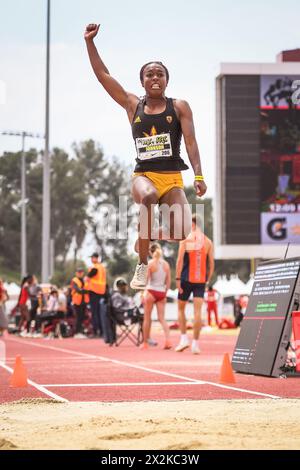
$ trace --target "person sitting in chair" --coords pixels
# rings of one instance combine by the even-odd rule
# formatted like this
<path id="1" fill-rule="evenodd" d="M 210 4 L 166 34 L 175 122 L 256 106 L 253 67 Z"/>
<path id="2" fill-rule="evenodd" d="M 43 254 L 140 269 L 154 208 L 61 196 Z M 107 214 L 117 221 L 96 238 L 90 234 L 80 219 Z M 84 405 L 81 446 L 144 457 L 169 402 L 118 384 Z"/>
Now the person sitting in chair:
<path id="1" fill-rule="evenodd" d="M 127 281 L 123 278 L 117 278 L 114 285 L 115 289 L 112 295 L 111 299 L 111 303 L 114 310 L 115 314 L 122 314 L 135 307 L 135 303 L 132 297 L 128 296 L 128 286 Z"/>
<path id="2" fill-rule="evenodd" d="M 127 281 L 123 278 L 117 278 L 114 283 L 114 291 L 111 296 L 109 304 L 110 312 L 110 316 L 113 332 L 113 342 L 118 346 L 127 338 L 131 340 L 136 346 L 140 345 L 142 338 L 142 321 L 143 317 L 134 299 L 128 295 L 128 286 Z M 137 326 L 137 333 L 132 330 Z M 117 334 L 117 326 L 119 326 L 119 334 Z"/>

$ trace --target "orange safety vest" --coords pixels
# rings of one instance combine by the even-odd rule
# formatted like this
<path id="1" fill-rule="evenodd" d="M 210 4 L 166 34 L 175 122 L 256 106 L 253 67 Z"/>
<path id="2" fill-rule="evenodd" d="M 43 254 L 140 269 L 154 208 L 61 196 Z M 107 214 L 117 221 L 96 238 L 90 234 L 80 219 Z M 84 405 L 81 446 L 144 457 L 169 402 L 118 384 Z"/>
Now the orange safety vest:
<path id="1" fill-rule="evenodd" d="M 84 301 L 87 305 L 89 303 L 90 299 L 89 293 L 85 293 L 87 294 L 84 294 Z M 84 290 L 89 290 L 89 285 L 88 278 L 85 278 L 84 283 Z"/>
<path id="2" fill-rule="evenodd" d="M 75 305 L 80 305 L 85 301 L 84 298 L 84 294 L 81 294 L 76 291 L 73 286 L 74 286 L 75 283 L 80 289 L 83 289 L 83 286 L 81 281 L 78 277 L 74 277 L 71 282 L 71 290 L 72 304 Z"/>
<path id="3" fill-rule="evenodd" d="M 96 293 L 97 294 L 104 294 L 106 290 L 106 270 L 104 266 L 100 263 L 96 263 L 89 269 L 89 273 L 92 269 L 96 268 L 98 272 L 97 273 L 94 277 L 90 278 L 88 278 L 88 289 L 92 292 Z"/>

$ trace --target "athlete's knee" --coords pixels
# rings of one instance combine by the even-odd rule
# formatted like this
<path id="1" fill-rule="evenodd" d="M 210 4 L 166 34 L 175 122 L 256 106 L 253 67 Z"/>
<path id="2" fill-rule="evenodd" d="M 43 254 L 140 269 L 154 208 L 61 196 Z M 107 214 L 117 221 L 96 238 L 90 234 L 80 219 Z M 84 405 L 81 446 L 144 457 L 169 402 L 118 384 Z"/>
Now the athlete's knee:
<path id="1" fill-rule="evenodd" d="M 201 320 L 201 309 L 198 310 L 198 309 L 194 311 L 194 317 L 195 321 Z"/>
<path id="2" fill-rule="evenodd" d="M 182 301 L 179 301 L 178 304 L 178 310 L 179 314 L 184 316 L 185 314 L 185 307 L 186 303 Z"/>
<path id="3" fill-rule="evenodd" d="M 140 201 L 141 204 L 148 208 L 153 204 L 156 204 L 157 202 L 157 195 L 155 191 L 152 191 L 150 190 L 142 194 Z"/>

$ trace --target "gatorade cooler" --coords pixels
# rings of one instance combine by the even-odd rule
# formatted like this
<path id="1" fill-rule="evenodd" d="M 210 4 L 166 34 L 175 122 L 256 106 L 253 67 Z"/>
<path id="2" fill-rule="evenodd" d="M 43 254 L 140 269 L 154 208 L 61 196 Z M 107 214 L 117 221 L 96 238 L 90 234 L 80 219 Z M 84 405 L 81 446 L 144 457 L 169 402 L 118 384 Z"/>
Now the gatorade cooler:
<path id="1" fill-rule="evenodd" d="M 294 338 L 296 353 L 296 372 L 300 372 L 300 311 L 296 311 L 292 312 L 292 325 Z"/>

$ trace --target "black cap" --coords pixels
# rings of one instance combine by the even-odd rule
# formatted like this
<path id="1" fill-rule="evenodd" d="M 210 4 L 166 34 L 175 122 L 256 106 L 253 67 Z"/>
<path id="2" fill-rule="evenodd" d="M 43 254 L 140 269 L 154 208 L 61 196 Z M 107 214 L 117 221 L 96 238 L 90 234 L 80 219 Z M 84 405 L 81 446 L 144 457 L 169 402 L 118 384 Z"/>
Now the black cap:
<path id="1" fill-rule="evenodd" d="M 98 258 L 99 256 L 99 254 L 95 252 L 96 253 L 94 253 L 90 256 L 91 258 L 94 257 Z"/>

